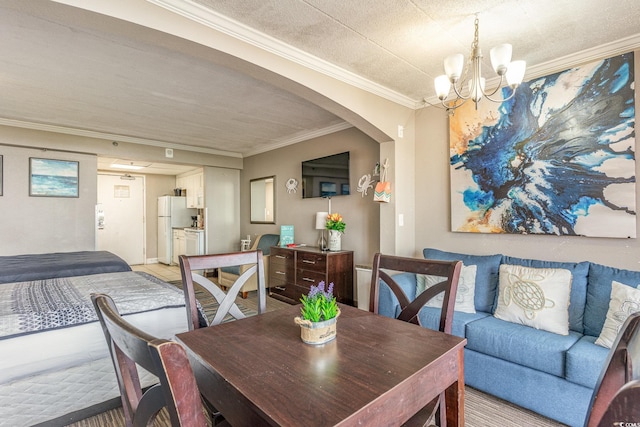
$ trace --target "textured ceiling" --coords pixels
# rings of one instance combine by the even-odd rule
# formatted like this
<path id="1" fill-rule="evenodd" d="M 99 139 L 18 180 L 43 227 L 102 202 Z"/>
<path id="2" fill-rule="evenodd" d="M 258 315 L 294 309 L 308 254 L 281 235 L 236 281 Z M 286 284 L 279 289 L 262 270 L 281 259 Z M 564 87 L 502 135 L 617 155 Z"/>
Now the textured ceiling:
<path id="1" fill-rule="evenodd" d="M 203 45 L 127 22 L 55 2 L 41 1 L 0 0 L 0 92 L 0 123 L 39 128 L 53 127 L 65 132 L 89 132 L 115 139 L 225 153 L 241 156 L 259 152 L 348 126 L 343 120 L 308 101 L 227 66 L 222 54 Z M 195 0 L 149 0 L 156 8 L 165 7 L 206 24 L 212 16 L 225 21 L 227 27 L 252 30 L 253 37 L 268 36 L 282 54 L 291 51 L 323 64 L 321 69 L 335 76 L 346 76 L 364 88 L 375 87 L 378 93 L 407 105 L 419 105 L 424 98 L 433 99 L 432 79 L 442 72 L 442 59 L 453 52 L 468 54 L 473 35 L 473 14 L 480 12 L 480 43 L 487 57 L 490 46 L 509 41 L 514 47 L 514 59 L 526 59 L 531 74 L 543 70 L 558 58 L 569 58 L 576 53 L 609 43 L 611 51 L 640 48 L 640 7 L 637 0 L 600 1 L 588 0 L 472 0 L 462 1 L 436 0 Z"/>

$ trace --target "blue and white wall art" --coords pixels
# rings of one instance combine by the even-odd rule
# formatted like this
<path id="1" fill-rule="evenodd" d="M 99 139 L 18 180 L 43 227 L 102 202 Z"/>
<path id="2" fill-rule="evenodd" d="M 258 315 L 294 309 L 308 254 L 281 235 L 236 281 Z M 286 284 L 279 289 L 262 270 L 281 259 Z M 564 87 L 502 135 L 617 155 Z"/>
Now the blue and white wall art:
<path id="1" fill-rule="evenodd" d="M 63 197 L 79 197 L 79 162 L 75 161 L 56 160 L 50 159 L 30 158 L 30 196 Z"/>
<path id="2" fill-rule="evenodd" d="M 636 238 L 634 58 L 631 52 L 523 83 L 513 98 L 500 104 L 482 99 L 477 110 L 471 101 L 460 107 L 450 119 L 450 153 L 452 230 L 460 232 L 571 235 L 598 237 Z"/>

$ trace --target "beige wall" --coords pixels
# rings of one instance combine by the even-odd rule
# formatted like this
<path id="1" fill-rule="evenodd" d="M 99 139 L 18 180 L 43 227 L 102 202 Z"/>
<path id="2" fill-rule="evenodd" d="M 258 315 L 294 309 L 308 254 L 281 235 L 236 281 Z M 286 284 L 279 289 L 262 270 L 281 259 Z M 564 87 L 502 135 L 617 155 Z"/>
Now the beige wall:
<path id="1" fill-rule="evenodd" d="M 95 250 L 95 208 L 97 189 L 96 156 L 71 153 L 20 148 L 0 145 L 0 154 L 3 158 L 3 194 L 0 198 L 0 255 L 13 255 L 27 253 L 41 253 L 67 251 Z M 79 198 L 56 197 L 29 197 L 29 161 L 30 157 L 75 161 L 79 161 Z M 28 134 L 36 142 L 47 135 L 40 132 Z M 11 139 L 2 133 L 0 140 L 1 144 Z"/>
<path id="2" fill-rule="evenodd" d="M 274 233 L 279 234 L 280 225 L 294 225 L 296 242 L 317 246 L 318 232 L 315 228 L 315 212 L 328 211 L 328 200 L 322 198 L 302 199 L 301 187 L 294 193 L 288 193 L 285 184 L 290 177 L 301 181 L 301 161 L 346 151 L 350 151 L 350 175 L 351 194 L 347 196 L 337 196 L 331 199 L 332 211 L 342 214 L 347 224 L 346 232 L 342 240 L 342 249 L 354 251 L 354 260 L 356 264 L 371 264 L 374 253 L 379 250 L 379 241 L 380 205 L 373 201 L 373 191 L 369 190 L 367 196 L 363 197 L 356 190 L 358 181 L 363 174 L 371 173 L 379 157 L 379 144 L 355 128 L 346 130 L 254 156 L 244 158 L 244 168 L 241 174 L 241 236 L 251 235 L 253 239 L 257 234 Z M 276 224 L 249 224 L 250 205 L 249 184 L 251 179 L 262 177 L 276 175 Z"/>
<path id="3" fill-rule="evenodd" d="M 422 249 L 429 246 L 457 252 L 480 254 L 502 253 L 514 256 L 559 261 L 578 261 L 587 260 L 626 269 L 640 270 L 640 242 L 636 239 L 591 238 L 575 236 L 569 236 L 494 234 L 483 234 L 451 232 L 450 219 L 450 198 L 448 128 L 448 118 L 443 110 L 432 107 L 417 111 L 416 160 L 416 233 L 415 256 L 422 256 Z M 640 62 L 635 61 L 635 76 L 640 72 Z M 640 200 L 640 185 L 636 185 L 636 201 Z M 636 177 L 640 176 L 640 162 L 636 161 Z M 636 111 L 639 111 L 640 101 L 636 96 Z M 636 216 L 637 224 L 640 224 L 640 218 Z"/>

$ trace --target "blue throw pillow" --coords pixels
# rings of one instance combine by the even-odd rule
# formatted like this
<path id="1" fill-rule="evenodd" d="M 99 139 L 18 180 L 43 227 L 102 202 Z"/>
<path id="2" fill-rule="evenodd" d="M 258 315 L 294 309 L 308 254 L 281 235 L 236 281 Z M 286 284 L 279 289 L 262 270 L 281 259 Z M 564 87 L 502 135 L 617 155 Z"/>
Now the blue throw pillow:
<path id="1" fill-rule="evenodd" d="M 424 259 L 429 259 L 447 261 L 462 261 L 465 266 L 477 265 L 475 288 L 475 294 L 474 298 L 476 311 L 491 313 L 493 309 L 497 291 L 498 281 L 498 274 L 502 255 L 498 254 L 494 255 L 473 255 L 447 252 L 432 248 L 424 248 L 423 253 Z"/>
<path id="2" fill-rule="evenodd" d="M 584 320 L 584 334 L 597 337 L 600 335 L 604 324 L 611 297 L 612 282 L 614 281 L 634 287 L 640 284 L 640 271 L 635 271 L 615 268 L 594 263 L 591 263 L 588 278 L 588 285 L 586 299 L 586 306 Z"/>
<path id="3" fill-rule="evenodd" d="M 557 268 L 570 270 L 572 278 L 570 294 L 569 317 L 569 326 L 570 330 L 581 333 L 584 333 L 584 318 L 587 290 L 587 280 L 589 272 L 589 262 L 569 263 L 571 262 L 557 262 L 527 259 L 504 256 L 502 262 L 503 264 L 518 265 L 536 268 Z"/>

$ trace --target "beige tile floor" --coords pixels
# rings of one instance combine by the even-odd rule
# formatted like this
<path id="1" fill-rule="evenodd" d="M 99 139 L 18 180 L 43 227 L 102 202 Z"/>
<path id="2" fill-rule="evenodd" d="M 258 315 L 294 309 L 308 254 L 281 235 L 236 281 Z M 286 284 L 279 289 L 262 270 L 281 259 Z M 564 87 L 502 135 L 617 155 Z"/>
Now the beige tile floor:
<path id="1" fill-rule="evenodd" d="M 181 275 L 179 266 L 175 265 L 171 265 L 171 266 L 159 263 L 155 264 L 135 265 L 131 266 L 132 270 L 144 272 L 150 274 L 159 278 L 165 281 L 170 281 L 181 280 Z"/>

